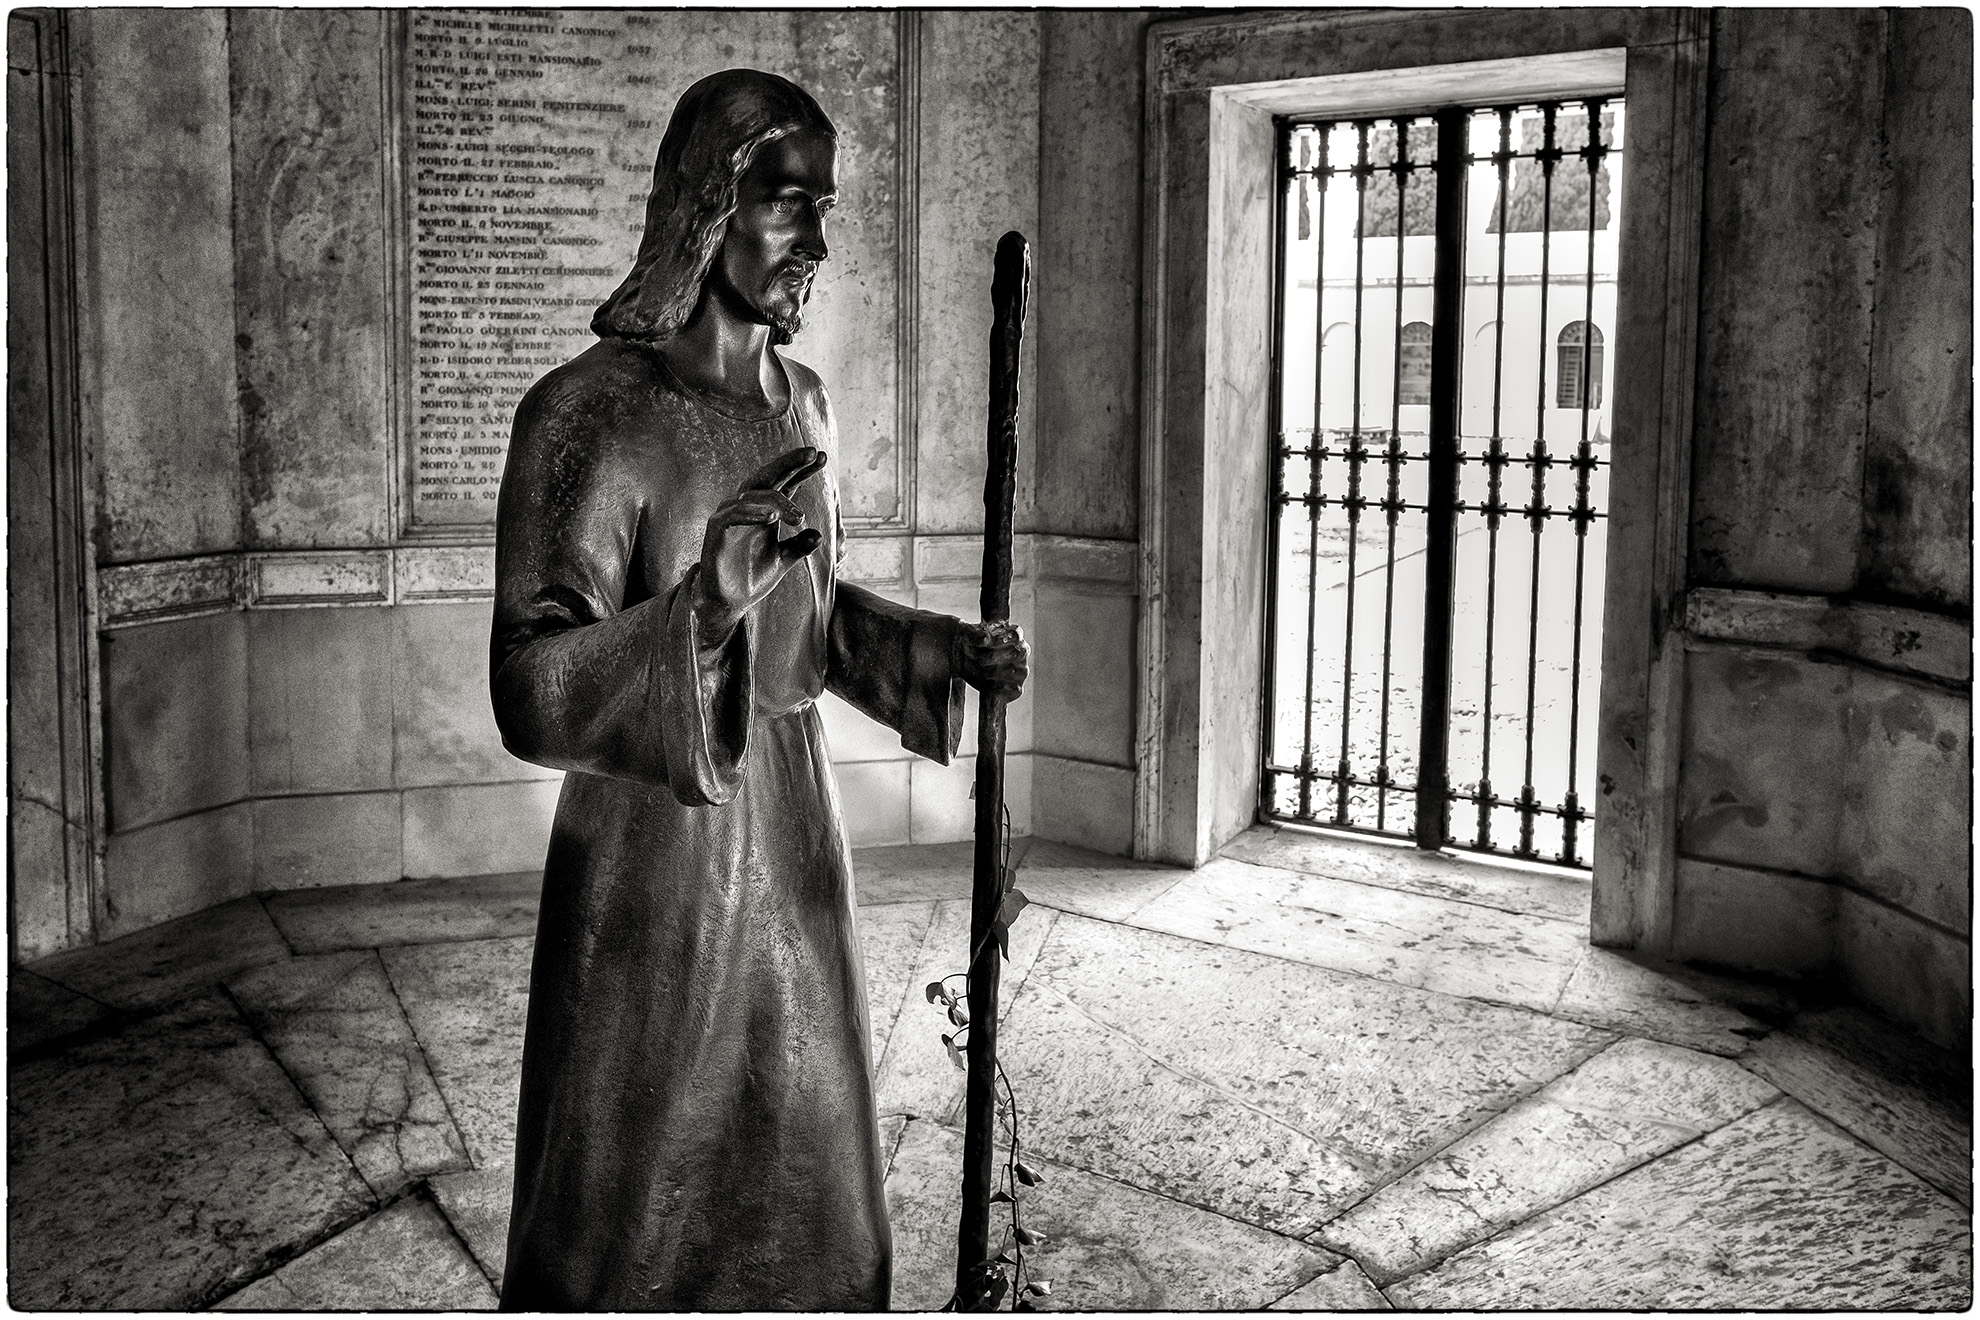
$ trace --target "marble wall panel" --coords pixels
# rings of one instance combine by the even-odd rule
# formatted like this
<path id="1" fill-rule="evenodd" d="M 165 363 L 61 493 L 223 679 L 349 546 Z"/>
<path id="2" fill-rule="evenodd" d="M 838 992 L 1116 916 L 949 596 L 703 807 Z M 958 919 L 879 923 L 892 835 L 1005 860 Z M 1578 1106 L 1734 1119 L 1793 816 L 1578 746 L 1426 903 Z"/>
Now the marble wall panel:
<path id="1" fill-rule="evenodd" d="M 265 891 L 397 881 L 403 875 L 401 802 L 398 790 L 379 792 L 310 795 L 260 798 L 252 802 L 254 887 Z"/>
<path id="2" fill-rule="evenodd" d="M 1898 1021 L 1910 1025 L 1931 1041 L 1963 1055 L 1970 1049 L 1972 1014 L 1971 943 L 1858 893 L 1844 891 L 1838 895 L 1838 946 L 1844 981 L 1852 995 Z"/>
<path id="3" fill-rule="evenodd" d="M 1693 581 L 1837 593 L 1854 585 L 1862 518 L 1861 498 L 1878 221 L 1878 145 L 1884 18 L 1877 10 L 1797 10 L 1789 22 L 1778 12 L 1726 8 L 1714 20 L 1706 177 L 1689 569 Z"/>
<path id="4" fill-rule="evenodd" d="M 406 878 L 485 875 L 541 869 L 562 778 L 509 783 L 445 785 L 406 789 L 402 796 L 402 870 Z"/>
<path id="5" fill-rule="evenodd" d="M 1039 19 L 1035 13 L 985 10 L 936 10 L 921 15 L 919 265 L 917 531 L 934 532 L 981 531 L 992 261 L 999 236 L 1015 228 L 1036 240 L 1039 232 Z M 1019 526 L 1031 525 L 1037 338 L 1027 336 L 1022 381 L 1018 491 Z M 1046 254 L 1034 250 L 1034 271 Z"/>
<path id="6" fill-rule="evenodd" d="M 494 609 L 490 601 L 402 606 L 385 612 L 393 615 L 393 736 L 396 783 L 402 787 L 538 779 L 555 776 L 557 772 L 519 760 L 503 748 L 489 696 L 488 645 Z"/>
<path id="7" fill-rule="evenodd" d="M 71 18 L 80 426 L 98 466 L 98 561 L 117 562 L 232 548 L 240 535 L 239 470 L 235 423 L 233 274 L 227 13 L 220 9 L 78 9 Z"/>
<path id="8" fill-rule="evenodd" d="M 1036 627 L 1031 636 L 1033 655 L 1034 748 L 1044 754 L 1129 767 L 1134 760 L 1137 602 L 1131 595 L 1090 593 L 1055 582 L 1041 582 L 1036 593 Z"/>
<path id="9" fill-rule="evenodd" d="M 834 767 L 847 839 L 852 848 L 905 844 L 910 842 L 909 781 L 911 764 L 905 760 L 839 764 Z"/>
<path id="10" fill-rule="evenodd" d="M 1823 881 L 1769 871 L 1679 859 L 1672 950 L 1673 957 L 1729 968 L 1814 977 L 1834 971 L 1837 957 L 1836 922 L 1838 887 Z"/>
<path id="11" fill-rule="evenodd" d="M 1825 876 L 1834 874 L 1837 823 L 1842 814 L 1844 738 L 1850 671 L 1841 665 L 1819 664 L 1790 653 L 1749 648 L 1714 648 L 1691 651 L 1687 658 L 1684 744 L 1680 772 L 1680 849 L 1690 856 Z"/>
<path id="12" fill-rule="evenodd" d="M 241 612 L 232 612 L 107 632 L 101 642 L 106 791 L 109 829 L 120 831 L 232 802 L 244 796 L 248 789 L 246 619 Z"/>
<path id="13" fill-rule="evenodd" d="M 243 896 L 255 889 L 250 804 L 243 802 L 109 835 L 103 870 L 103 914 L 94 932 L 98 942 L 106 941 Z"/>
<path id="14" fill-rule="evenodd" d="M 1843 809 L 1838 834 L 1838 865 L 1842 873 L 1881 898 L 1963 934 L 1969 931 L 1971 898 L 1971 697 L 1860 670 L 1852 675 L 1844 771 Z"/>
<path id="15" fill-rule="evenodd" d="M 1141 260 L 1141 95 L 1144 29 L 1152 16 L 1145 10 L 1087 12 L 1048 10 L 1039 13 L 1040 87 L 1039 242 L 1034 326 L 1039 345 L 1036 502 L 1032 525 L 1036 530 L 1099 537 L 1134 537 L 1139 521 L 1139 323 Z"/>
<path id="16" fill-rule="evenodd" d="M 258 609 L 246 612 L 251 786 L 256 794 L 384 789 L 393 787 L 393 626 L 396 610 L 361 608 Z"/>
<path id="17" fill-rule="evenodd" d="M 1033 831 L 1038 838 L 1071 844 L 1123 857 L 1132 852 L 1135 803 L 1135 771 L 1129 769 L 1061 758 L 1041 753 L 1033 753 Z"/>
<path id="18" fill-rule="evenodd" d="M 345 546 L 382 544 L 391 536 L 390 342 L 383 156 L 385 133 L 380 86 L 384 11 L 350 9 L 247 9 L 229 15 L 233 121 L 233 204 L 242 493 L 245 543 L 251 546 Z"/>
<path id="19" fill-rule="evenodd" d="M 1972 602 L 1972 187 L 1973 20 L 1970 11 L 1952 9 L 1888 10 L 1889 69 L 1902 72 L 1885 86 L 1883 133 L 1887 170 L 1878 221 L 1877 295 L 1864 474 L 1864 536 L 1859 571 L 1865 591 L 1940 608 L 1969 609 Z"/>

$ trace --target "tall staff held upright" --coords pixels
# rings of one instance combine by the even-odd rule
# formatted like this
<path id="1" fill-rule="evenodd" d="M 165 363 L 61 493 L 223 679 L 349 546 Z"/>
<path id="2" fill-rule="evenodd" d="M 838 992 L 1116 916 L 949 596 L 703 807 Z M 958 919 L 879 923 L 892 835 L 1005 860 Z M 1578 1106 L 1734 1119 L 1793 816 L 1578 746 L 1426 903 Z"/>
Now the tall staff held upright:
<path id="1" fill-rule="evenodd" d="M 996 1185 L 995 1150 L 998 991 L 1003 943 L 1000 915 L 1008 885 L 1003 819 L 1004 802 L 1005 709 L 1003 700 L 987 691 L 980 696 L 971 946 L 967 1002 L 969 1015 L 962 1208 L 958 1237 L 957 1295 L 966 1305 L 979 1295 L 982 1266 L 991 1259 L 989 1236 L 991 1197 Z M 988 446 L 985 503 L 986 517 L 980 615 L 986 624 L 1009 621 L 1021 350 L 1030 278 L 1029 246 L 1022 234 L 1012 231 L 1001 237 L 996 251 L 992 289 L 993 319 L 990 344 Z"/>

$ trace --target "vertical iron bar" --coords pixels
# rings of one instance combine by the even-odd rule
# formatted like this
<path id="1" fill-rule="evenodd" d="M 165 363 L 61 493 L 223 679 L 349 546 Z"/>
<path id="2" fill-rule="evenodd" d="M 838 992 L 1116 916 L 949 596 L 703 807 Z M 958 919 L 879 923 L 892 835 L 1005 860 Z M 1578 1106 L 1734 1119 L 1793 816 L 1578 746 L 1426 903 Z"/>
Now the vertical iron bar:
<path id="1" fill-rule="evenodd" d="M 1318 537 L 1322 469 L 1327 451 L 1323 432 L 1322 415 L 1325 316 L 1324 231 L 1329 173 L 1329 143 L 1331 124 L 1317 126 L 1318 145 L 1313 178 L 1317 196 L 1314 236 L 1316 259 L 1313 412 L 1309 446 L 1309 486 L 1307 500 L 1309 539 L 1306 643 L 1303 700 L 1304 729 L 1300 779 L 1299 817 L 1313 819 L 1312 790 L 1318 774 L 1313 758 L 1314 726 L 1314 692 L 1317 616 Z"/>
<path id="2" fill-rule="evenodd" d="M 1595 382 L 1591 381 L 1592 345 L 1594 337 L 1593 300 L 1599 170 L 1605 149 L 1601 141 L 1601 99 L 1587 101 L 1588 233 L 1585 286 L 1584 331 L 1582 336 L 1580 437 L 1577 452 L 1576 504 L 1573 518 L 1576 541 L 1575 582 L 1570 679 L 1570 718 L 1567 790 L 1563 805 L 1563 836 L 1561 859 L 1573 865 L 1576 859 L 1579 804 L 1577 789 L 1581 654 L 1583 637 L 1586 537 L 1589 519 L 1589 481 L 1593 458 L 1588 430 Z"/>
<path id="3" fill-rule="evenodd" d="M 1365 457 L 1361 436 L 1362 320 L 1364 297 L 1364 269 L 1369 120 L 1357 122 L 1355 261 L 1354 338 L 1351 430 L 1347 456 L 1349 489 L 1345 504 L 1348 522 L 1342 691 L 1341 733 L 1337 774 L 1336 824 L 1348 825 L 1350 782 L 1349 749 L 1352 711 L 1353 641 L 1355 618 L 1358 527 L 1362 501 L 1360 494 L 1361 464 Z"/>
<path id="4" fill-rule="evenodd" d="M 1400 482 L 1400 386 L 1402 370 L 1404 312 L 1405 244 L 1407 230 L 1408 142 L 1408 121 L 1399 117 L 1394 123 L 1396 131 L 1395 174 L 1397 193 L 1397 226 L 1391 426 L 1386 458 L 1387 488 L 1384 506 L 1387 528 L 1378 768 L 1376 775 L 1376 829 L 1384 828 L 1390 779 L 1389 751 L 1396 536 Z"/>
<path id="5" fill-rule="evenodd" d="M 1498 181 L 1497 204 L 1497 267 L 1495 283 L 1495 328 L 1492 417 L 1488 471 L 1488 548 L 1485 656 L 1481 774 L 1477 792 L 1477 845 L 1490 849 L 1494 796 L 1491 780 L 1491 751 L 1495 676 L 1496 598 L 1499 533 L 1503 509 L 1502 477 L 1505 464 L 1502 430 L 1504 371 L 1507 236 L 1513 107 L 1499 109 L 1499 143 L 1496 158 Z"/>
<path id="6" fill-rule="evenodd" d="M 1429 426 L 1429 467 L 1421 733 L 1418 771 L 1416 841 L 1420 848 L 1437 849 L 1446 842 L 1451 648 L 1453 620 L 1462 298 L 1464 274 L 1466 111 L 1453 108 L 1437 114 L 1435 260 L 1433 294 L 1431 396 Z"/>
<path id="7" fill-rule="evenodd" d="M 1305 213 L 1304 185 L 1290 158 L 1294 131 L 1282 120 L 1275 122 L 1275 165 L 1284 180 L 1278 208 L 1272 219 L 1273 283 L 1274 314 L 1271 327 L 1267 441 L 1272 447 L 1270 509 L 1266 532 L 1266 626 L 1261 703 L 1262 734 L 1259 774 L 1259 819 L 1268 819 L 1274 813 L 1278 732 L 1276 716 L 1278 697 L 1279 559 L 1284 540 L 1283 527 L 1286 514 L 1285 468 L 1291 452 L 1284 429 L 1284 323 L 1291 309 L 1285 296 L 1286 248 L 1288 240 L 1284 216 L 1292 191 L 1298 190 L 1302 217 Z"/>
<path id="8" fill-rule="evenodd" d="M 1533 837 L 1534 819 L 1537 805 L 1533 781 L 1539 591 L 1543 531 L 1546 515 L 1544 480 L 1549 460 L 1546 452 L 1547 366 L 1551 341 L 1547 323 L 1551 246 L 1551 187 L 1556 156 L 1557 104 L 1543 106 L 1543 144 L 1539 157 L 1542 173 L 1542 239 L 1539 330 L 1540 344 L 1535 445 L 1530 460 L 1533 476 L 1531 503 L 1526 511 L 1533 532 L 1529 606 L 1528 664 L 1523 785 L 1519 806 L 1521 818 L 1519 856 L 1534 857 Z"/>

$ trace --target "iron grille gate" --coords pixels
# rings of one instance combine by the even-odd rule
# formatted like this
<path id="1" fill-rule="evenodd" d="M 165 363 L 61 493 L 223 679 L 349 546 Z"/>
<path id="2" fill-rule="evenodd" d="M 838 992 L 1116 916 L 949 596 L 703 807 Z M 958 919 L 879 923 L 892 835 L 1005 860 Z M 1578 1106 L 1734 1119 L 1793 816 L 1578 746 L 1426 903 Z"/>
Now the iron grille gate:
<path id="1" fill-rule="evenodd" d="M 1598 682 L 1609 450 L 1607 340 L 1614 327 L 1619 198 L 1611 185 L 1611 157 L 1622 150 L 1623 106 L 1619 98 L 1446 109 L 1429 116 L 1280 122 L 1277 159 L 1283 186 L 1275 284 L 1273 514 L 1269 534 L 1266 720 L 1261 812 L 1267 818 L 1413 838 L 1423 848 L 1457 847 L 1585 868 L 1595 759 L 1581 707 Z"/>

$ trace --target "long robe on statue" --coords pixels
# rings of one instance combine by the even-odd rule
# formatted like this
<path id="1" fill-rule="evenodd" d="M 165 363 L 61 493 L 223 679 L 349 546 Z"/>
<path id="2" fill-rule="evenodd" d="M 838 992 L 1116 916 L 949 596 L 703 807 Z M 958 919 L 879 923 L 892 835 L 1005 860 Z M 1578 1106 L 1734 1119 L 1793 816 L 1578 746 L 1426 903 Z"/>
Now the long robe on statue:
<path id="1" fill-rule="evenodd" d="M 946 762 L 960 735 L 963 691 L 951 672 L 956 620 L 900 606 L 835 578 L 842 541 L 830 467 L 793 494 L 822 541 L 726 639 L 700 638 L 689 602 L 708 517 L 766 462 L 799 445 L 835 449 L 834 419 L 817 376 L 780 356 L 792 399 L 780 416 L 737 417 L 680 382 L 648 345 L 608 338 L 536 385 L 520 408 L 499 501 L 492 693 L 506 742 L 525 759 L 567 770 L 546 861 L 524 1051 L 504 1308 L 541 1310 L 871 1309 L 889 1304 L 891 1254 L 848 845 L 816 700 L 828 688 L 900 733 L 907 749 Z"/>

